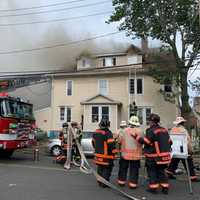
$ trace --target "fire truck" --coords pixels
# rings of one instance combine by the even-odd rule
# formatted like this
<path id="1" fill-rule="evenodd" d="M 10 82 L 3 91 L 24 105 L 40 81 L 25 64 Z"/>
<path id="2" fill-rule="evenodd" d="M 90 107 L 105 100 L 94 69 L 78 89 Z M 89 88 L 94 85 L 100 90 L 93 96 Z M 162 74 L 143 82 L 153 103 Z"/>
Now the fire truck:
<path id="1" fill-rule="evenodd" d="M 3 157 L 10 157 L 15 150 L 25 148 L 33 145 L 37 143 L 36 142 L 34 131 L 35 125 L 35 120 L 33 114 L 33 105 L 27 102 L 24 102 L 22 99 L 18 98 L 11 97 L 6 93 L 2 92 L 4 93 L 0 93 L 0 156 Z"/>

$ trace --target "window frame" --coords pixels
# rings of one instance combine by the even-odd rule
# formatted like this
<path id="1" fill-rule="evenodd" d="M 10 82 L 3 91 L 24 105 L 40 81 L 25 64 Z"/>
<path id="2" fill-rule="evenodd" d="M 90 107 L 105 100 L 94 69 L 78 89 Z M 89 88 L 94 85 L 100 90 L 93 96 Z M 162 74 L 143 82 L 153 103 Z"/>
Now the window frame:
<path id="1" fill-rule="evenodd" d="M 136 77 L 136 79 L 131 77 L 132 78 L 128 78 L 128 93 L 131 95 L 144 95 L 144 77 Z M 142 81 L 142 93 L 138 93 L 138 85 L 137 80 L 138 80 L 141 79 Z M 134 80 L 134 93 L 129 92 L 131 91 L 130 88 L 130 81 L 133 80 Z"/>
<path id="2" fill-rule="evenodd" d="M 67 122 L 71 122 L 72 116 L 72 107 L 70 106 L 59 106 L 59 122 L 62 123 Z M 64 109 L 63 121 L 61 118 L 61 108 L 65 108 Z M 68 116 L 69 113 L 68 112 L 70 109 L 70 116 Z"/>
<path id="3" fill-rule="evenodd" d="M 99 79 L 98 82 L 98 93 L 105 96 L 108 95 L 109 91 L 109 83 L 107 79 Z M 101 86 L 100 82 L 102 81 L 105 81 L 106 83 L 106 92 L 104 93 L 101 92 L 100 84 Z"/>
<path id="4" fill-rule="evenodd" d="M 107 107 L 108 109 L 108 120 L 110 120 L 111 114 L 110 116 L 111 110 L 111 109 L 109 105 L 92 105 L 91 108 L 90 116 L 91 118 L 90 122 L 93 123 L 98 123 L 101 121 L 102 117 L 102 109 L 103 107 Z M 93 114 L 92 112 L 93 108 L 92 110 L 93 107 L 98 107 L 98 121 L 95 121 L 93 122 L 93 116 L 92 118 Z"/>
<path id="5" fill-rule="evenodd" d="M 167 93 L 172 93 L 173 91 L 173 85 L 171 84 L 163 84 L 162 87 L 163 91 Z M 166 88 L 164 87 L 169 87 L 170 86 L 171 87 L 171 91 L 166 91 Z"/>

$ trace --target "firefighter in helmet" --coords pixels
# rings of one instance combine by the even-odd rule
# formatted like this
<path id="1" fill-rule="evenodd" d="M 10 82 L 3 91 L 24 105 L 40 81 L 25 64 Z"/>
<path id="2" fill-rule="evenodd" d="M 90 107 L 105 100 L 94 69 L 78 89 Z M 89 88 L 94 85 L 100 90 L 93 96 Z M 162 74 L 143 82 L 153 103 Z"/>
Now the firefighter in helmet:
<path id="1" fill-rule="evenodd" d="M 149 180 L 149 188 L 146 190 L 151 193 L 157 193 L 157 189 L 158 189 L 160 185 L 164 194 L 168 194 L 168 190 L 169 186 L 168 182 L 168 178 L 165 173 L 165 170 L 170 162 L 171 158 L 170 154 L 171 144 L 172 144 L 167 129 L 164 128 L 159 125 L 160 119 L 159 115 L 151 113 L 149 120 L 149 124 L 150 126 L 146 131 L 146 136 L 144 137 L 140 137 L 139 135 L 135 134 L 134 136 L 139 143 L 144 144 L 144 154 L 146 159 L 146 163 L 147 172 Z"/>
<path id="2" fill-rule="evenodd" d="M 111 174 L 113 166 L 113 161 L 115 157 L 115 150 L 116 152 L 113 135 L 111 131 L 109 130 L 110 124 L 110 122 L 106 119 L 102 119 L 99 124 L 99 129 L 97 129 L 93 135 L 93 145 L 95 150 L 95 154 L 94 161 L 96 163 L 97 167 L 97 173 L 108 181 L 109 181 Z M 100 182 L 98 182 L 100 187 L 105 187 L 105 185 Z"/>
<path id="3" fill-rule="evenodd" d="M 137 116 L 132 116 L 129 121 L 129 126 L 125 129 L 123 134 L 119 136 L 119 141 L 121 145 L 121 150 L 120 148 L 121 156 L 119 163 L 118 182 L 119 186 L 124 186 L 126 182 L 127 175 L 128 169 L 129 171 L 129 180 L 128 185 L 131 189 L 135 189 L 137 187 L 139 174 L 140 163 L 142 152 L 142 145 L 136 141 L 136 139 L 132 136 L 137 134 L 140 138 L 142 135 L 142 131 L 139 126 L 140 126 L 139 120 Z"/>
<path id="4" fill-rule="evenodd" d="M 177 117 L 175 121 L 173 123 L 175 126 L 171 129 L 170 134 L 184 134 L 187 136 L 187 140 L 188 144 L 187 143 L 188 149 L 188 151 L 189 155 L 187 159 L 190 174 L 190 178 L 192 182 L 199 182 L 200 180 L 199 178 L 197 178 L 194 168 L 193 160 L 192 155 L 193 154 L 192 143 L 191 138 L 186 128 L 185 129 L 185 124 L 186 120 L 182 117 Z M 186 166 L 185 159 L 176 158 L 172 158 L 171 162 L 169 166 L 166 171 L 170 179 L 176 179 L 176 177 L 174 175 L 176 170 L 177 170 L 179 162 L 182 161 L 183 164 L 186 169 Z"/>

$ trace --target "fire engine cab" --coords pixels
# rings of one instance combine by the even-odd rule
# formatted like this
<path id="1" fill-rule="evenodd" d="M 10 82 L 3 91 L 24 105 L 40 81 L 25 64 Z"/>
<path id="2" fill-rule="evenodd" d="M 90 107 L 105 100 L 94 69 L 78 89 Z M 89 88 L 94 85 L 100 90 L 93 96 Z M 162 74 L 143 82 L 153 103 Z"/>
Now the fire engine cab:
<path id="1" fill-rule="evenodd" d="M 28 147 L 32 145 L 36 144 L 35 133 L 34 135 L 35 120 L 33 114 L 33 105 L 27 102 L 25 102 L 19 98 L 10 97 L 7 93 L 0 93 L 0 156 L 7 157 L 11 156 L 14 151 L 14 150 Z"/>

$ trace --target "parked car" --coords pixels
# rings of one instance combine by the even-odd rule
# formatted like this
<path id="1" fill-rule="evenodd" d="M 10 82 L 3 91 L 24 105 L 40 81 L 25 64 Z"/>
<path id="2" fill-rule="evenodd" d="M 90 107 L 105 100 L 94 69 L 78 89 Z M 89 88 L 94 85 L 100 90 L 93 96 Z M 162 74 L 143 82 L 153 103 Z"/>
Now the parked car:
<path id="1" fill-rule="evenodd" d="M 89 156 L 93 156 L 94 154 L 94 149 L 92 145 L 92 139 L 94 132 L 88 131 L 83 131 L 82 134 L 81 144 L 84 154 Z"/>
<path id="2" fill-rule="evenodd" d="M 54 131 L 49 131 L 48 134 L 48 150 L 50 154 L 51 152 L 51 155 L 55 156 L 59 156 L 62 152 L 61 144 L 61 140 L 59 138 L 60 131 L 58 131 L 52 130 Z"/>
<path id="3" fill-rule="evenodd" d="M 54 156 L 58 156 L 62 153 L 61 142 L 59 138 L 60 131 L 53 131 L 53 134 L 52 131 L 49 135 L 48 146 L 48 151 Z M 92 156 L 94 153 L 94 149 L 92 145 L 92 137 L 94 132 L 87 131 L 83 131 L 82 134 L 81 144 L 84 154 L 88 156 Z"/>

